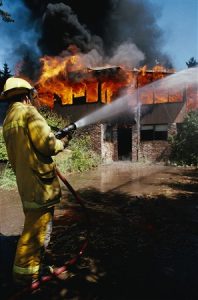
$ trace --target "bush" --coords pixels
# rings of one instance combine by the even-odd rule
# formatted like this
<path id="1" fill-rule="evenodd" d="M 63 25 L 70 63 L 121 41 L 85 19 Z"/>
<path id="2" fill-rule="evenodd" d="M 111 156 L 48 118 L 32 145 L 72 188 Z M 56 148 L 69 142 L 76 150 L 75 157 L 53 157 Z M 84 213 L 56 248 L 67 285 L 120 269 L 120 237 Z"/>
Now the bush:
<path id="1" fill-rule="evenodd" d="M 65 151 L 64 153 L 60 154 L 54 158 L 55 161 L 62 172 L 80 172 L 88 170 L 99 165 L 100 159 L 98 155 L 91 149 L 91 141 L 89 136 L 84 136 L 79 138 L 75 137 L 71 140 L 68 148 L 72 152 Z M 47 107 L 41 107 L 39 111 L 43 116 L 46 120 L 48 124 L 52 129 L 52 130 L 57 131 L 57 129 L 63 128 L 70 123 L 69 119 L 65 119 L 61 116 L 60 116 L 55 112 L 51 110 Z"/>
<path id="2" fill-rule="evenodd" d="M 74 137 L 70 142 L 68 149 L 72 151 L 65 151 L 59 154 L 54 159 L 58 166 L 62 172 L 76 172 L 76 171 L 80 172 L 85 171 L 97 166 L 100 162 L 100 158 L 91 148 L 91 141 L 89 136 L 85 136 L 77 138 Z M 60 116 L 55 112 L 51 110 L 47 107 L 42 107 L 38 110 L 43 116 L 46 120 L 48 124 L 52 129 L 53 131 L 57 131 L 57 130 L 65 127 L 70 123 L 68 119 L 65 119 L 61 116 Z M 14 174 L 9 165 L 0 173 L 0 181 L 1 187 L 7 189 L 12 188 L 16 186 L 16 179 Z M 2 130 L 0 130 L 0 161 L 8 161 L 8 159 L 5 144 L 2 133 Z"/>
<path id="3" fill-rule="evenodd" d="M 49 107 L 45 106 L 41 106 L 39 109 L 39 113 L 45 118 L 48 124 L 51 128 L 54 131 L 58 131 L 58 129 L 61 129 L 68 125 L 70 123 L 69 119 L 65 118 L 64 118 L 56 113 L 56 112 L 50 109 Z"/>
<path id="4" fill-rule="evenodd" d="M 183 123 L 181 129 L 175 137 L 172 137 L 171 146 L 171 154 L 170 158 L 171 162 L 177 163 L 179 165 L 192 165 L 197 166 L 198 164 L 198 110 L 196 110 L 188 113 L 185 118 Z"/>
<path id="5" fill-rule="evenodd" d="M 53 131 L 57 131 L 58 129 L 63 128 L 70 123 L 68 119 L 65 119 L 61 116 L 60 116 L 55 112 L 49 109 L 48 107 L 44 106 L 42 107 L 40 107 L 39 111 L 41 114 L 46 120 L 48 124 L 52 129 Z M 2 131 L 2 128 L 0 128 L 0 161 L 3 162 L 7 162 L 8 160 L 8 158 L 5 144 Z"/>
<path id="6" fill-rule="evenodd" d="M 94 152 L 91 148 L 91 140 L 89 136 L 80 137 L 74 137 L 70 142 L 68 149 L 72 151 L 71 152 L 68 156 L 68 154 L 60 156 L 55 157 L 55 161 L 62 172 L 79 172 L 86 171 L 90 169 L 98 166 L 100 162 L 100 158 L 99 155 Z"/>
<path id="7" fill-rule="evenodd" d="M 16 178 L 14 173 L 11 168 L 9 164 L 7 163 L 5 167 L 0 173 L 0 184 L 1 188 L 10 190 L 11 189 L 16 187 Z"/>
<path id="8" fill-rule="evenodd" d="M 0 160 L 1 162 L 5 162 L 8 161 L 7 153 L 5 144 L 2 131 L 2 127 L 0 130 Z"/>

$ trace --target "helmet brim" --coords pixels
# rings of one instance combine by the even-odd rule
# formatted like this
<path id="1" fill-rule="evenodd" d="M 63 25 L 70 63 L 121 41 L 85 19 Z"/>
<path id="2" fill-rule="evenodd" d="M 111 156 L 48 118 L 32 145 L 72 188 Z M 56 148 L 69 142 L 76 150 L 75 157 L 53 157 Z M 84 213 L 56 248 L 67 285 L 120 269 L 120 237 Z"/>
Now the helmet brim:
<path id="1" fill-rule="evenodd" d="M 14 96 L 22 95 L 24 94 L 28 94 L 29 92 L 30 91 L 26 88 L 14 88 L 12 89 L 11 89 L 7 91 L 2 93 L 1 96 L 2 98 L 0 99 L 9 100 L 10 98 L 14 98 Z"/>

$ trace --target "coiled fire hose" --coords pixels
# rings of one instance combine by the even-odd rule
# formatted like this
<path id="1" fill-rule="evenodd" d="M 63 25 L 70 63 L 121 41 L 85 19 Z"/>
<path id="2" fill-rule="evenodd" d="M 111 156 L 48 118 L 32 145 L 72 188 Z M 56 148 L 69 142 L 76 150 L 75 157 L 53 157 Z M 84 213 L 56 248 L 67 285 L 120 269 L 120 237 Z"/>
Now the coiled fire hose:
<path id="1" fill-rule="evenodd" d="M 65 176 L 61 173 L 59 169 L 56 167 L 56 172 L 58 176 L 74 197 L 77 203 L 80 204 L 86 219 L 86 237 L 77 254 L 67 262 L 61 267 L 55 269 L 52 274 L 45 276 L 43 276 L 38 280 L 34 282 L 29 286 L 26 287 L 19 292 L 14 294 L 9 300 L 15 300 L 19 299 L 26 293 L 28 293 L 34 291 L 38 289 L 42 283 L 48 282 L 53 279 L 58 277 L 63 272 L 67 271 L 68 267 L 75 264 L 84 253 L 84 252 L 88 245 L 89 236 L 90 232 L 90 221 L 88 213 L 82 199 L 67 180 Z"/>

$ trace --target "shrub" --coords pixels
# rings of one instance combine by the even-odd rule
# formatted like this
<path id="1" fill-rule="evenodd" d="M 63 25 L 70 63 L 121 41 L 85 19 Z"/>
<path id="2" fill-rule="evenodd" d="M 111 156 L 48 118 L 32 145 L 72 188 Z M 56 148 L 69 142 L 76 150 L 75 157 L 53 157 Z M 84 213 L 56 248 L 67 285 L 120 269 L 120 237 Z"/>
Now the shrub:
<path id="1" fill-rule="evenodd" d="M 100 162 L 100 158 L 91 148 L 91 141 L 89 136 L 84 136 L 79 138 L 75 137 L 71 140 L 68 149 L 72 151 L 65 151 L 59 154 L 54 159 L 58 166 L 62 172 L 80 172 L 85 171 L 97 166 Z M 51 110 L 47 107 L 42 107 L 38 110 L 43 116 L 46 120 L 48 124 L 52 129 L 53 131 L 57 131 L 57 130 L 65 127 L 70 123 L 68 119 L 65 119 L 61 116 L 60 116 L 55 112 Z M 12 188 L 16 186 L 16 178 L 8 163 L 6 167 L 0 174 L 0 183 L 1 187 L 7 189 Z M 0 161 L 7 161 L 8 159 L 5 144 L 2 133 L 2 130 L 0 130 Z"/>
<path id="2" fill-rule="evenodd" d="M 14 173 L 11 168 L 9 164 L 7 163 L 3 169 L 1 170 L 0 175 L 0 184 L 1 188 L 10 190 L 11 189 L 16 187 L 16 178 Z"/>
<path id="3" fill-rule="evenodd" d="M 64 118 L 58 114 L 54 111 L 49 108 L 50 107 L 45 106 L 41 106 L 39 109 L 40 114 L 45 118 L 48 124 L 51 128 L 54 131 L 58 131 L 56 130 L 61 129 L 68 125 L 70 123 L 69 120 L 70 119 Z"/>
<path id="4" fill-rule="evenodd" d="M 1 127 L 0 132 L 0 161 L 2 162 L 6 162 L 8 160 L 6 148 L 3 136 L 2 129 Z"/>
<path id="5" fill-rule="evenodd" d="M 55 161 L 62 172 L 66 171 L 69 172 L 80 172 L 88 170 L 99 165 L 100 159 L 98 155 L 91 149 L 91 141 L 89 136 L 84 136 L 79 138 L 75 137 L 71 140 L 68 148 L 71 152 L 65 151 L 64 153 L 60 154 L 54 158 Z M 51 110 L 47 107 L 41 107 L 39 111 L 43 116 L 46 120 L 49 126 L 55 131 L 66 126 L 70 123 L 69 119 L 66 119 L 61 116 L 59 116 L 56 112 Z"/>
<path id="6" fill-rule="evenodd" d="M 68 149 L 72 151 L 71 152 L 70 155 L 66 154 L 64 159 L 64 155 L 55 157 L 55 162 L 56 160 L 57 165 L 60 169 L 63 172 L 67 171 L 68 172 L 79 172 L 86 171 L 90 169 L 98 166 L 100 162 L 100 158 L 99 155 L 94 152 L 91 148 L 91 140 L 89 136 L 85 136 L 83 137 L 74 137 L 70 142 Z"/>
<path id="7" fill-rule="evenodd" d="M 171 161 L 180 165 L 192 165 L 197 166 L 198 164 L 198 110 L 194 110 L 196 111 L 190 111 L 186 116 L 180 130 L 176 136 L 172 137 L 171 146 L 171 154 L 170 159 Z"/>
<path id="8" fill-rule="evenodd" d="M 65 119 L 61 116 L 60 116 L 55 112 L 49 109 L 48 107 L 44 106 L 42 107 L 40 107 L 39 111 L 43 116 L 46 120 L 48 124 L 52 129 L 53 131 L 57 131 L 58 129 L 63 128 L 67 125 L 68 125 L 69 121 L 68 119 Z M 8 160 L 8 158 L 5 143 L 3 137 L 2 128 L 0 128 L 0 161 L 3 162 L 7 162 Z"/>

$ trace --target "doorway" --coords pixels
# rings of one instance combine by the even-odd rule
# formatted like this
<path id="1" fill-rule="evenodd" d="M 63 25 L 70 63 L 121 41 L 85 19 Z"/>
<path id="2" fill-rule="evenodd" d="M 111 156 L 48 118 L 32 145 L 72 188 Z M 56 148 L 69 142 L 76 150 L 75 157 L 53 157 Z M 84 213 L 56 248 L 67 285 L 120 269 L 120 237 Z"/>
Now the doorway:
<path id="1" fill-rule="evenodd" d="M 132 160 L 132 128 L 126 127 L 122 126 L 124 127 L 119 127 L 118 130 L 117 134 L 118 140 L 118 159 L 121 160 Z"/>

